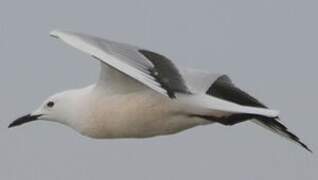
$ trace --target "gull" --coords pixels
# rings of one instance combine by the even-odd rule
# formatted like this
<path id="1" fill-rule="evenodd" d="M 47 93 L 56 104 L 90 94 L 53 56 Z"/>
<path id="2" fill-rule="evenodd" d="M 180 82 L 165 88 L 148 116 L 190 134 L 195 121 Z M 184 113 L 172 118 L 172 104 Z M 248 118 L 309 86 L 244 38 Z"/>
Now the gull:
<path id="1" fill-rule="evenodd" d="M 60 123 L 70 127 L 81 134 L 93 138 L 144 138 L 165 135 L 174 134 L 193 127 L 217 123 L 229 126 L 248 121 L 253 122 L 296 143 L 311 152 L 309 148 L 295 135 L 288 130 L 279 120 L 279 111 L 270 109 L 262 103 L 237 87 L 227 75 L 207 72 L 194 69 L 177 67 L 172 61 L 163 55 L 146 49 L 85 34 L 67 31 L 54 30 L 49 35 L 63 41 L 67 44 L 88 54 L 95 60 L 99 61 L 101 69 L 98 81 L 94 84 L 84 88 L 68 90 L 54 95 L 45 100 L 34 112 L 19 118 L 10 124 L 9 128 L 37 120 L 43 120 Z"/>

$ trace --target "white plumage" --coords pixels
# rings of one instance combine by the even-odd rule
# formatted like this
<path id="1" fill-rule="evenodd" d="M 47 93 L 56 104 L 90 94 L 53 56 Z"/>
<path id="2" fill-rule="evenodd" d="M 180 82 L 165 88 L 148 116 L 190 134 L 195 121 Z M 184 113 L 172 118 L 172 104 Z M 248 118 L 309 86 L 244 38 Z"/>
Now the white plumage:
<path id="1" fill-rule="evenodd" d="M 39 119 L 58 122 L 69 126 L 84 135 L 95 138 L 142 138 L 175 133 L 199 125 L 203 125 L 217 122 L 226 125 L 231 125 L 251 119 L 274 132 L 294 141 L 309 150 L 307 146 L 300 141 L 298 137 L 288 131 L 278 120 L 279 111 L 269 109 L 257 100 L 236 87 L 227 76 L 219 74 L 190 69 L 179 68 L 163 55 L 137 47 L 83 34 L 57 30 L 50 33 L 55 37 L 76 48 L 92 56 L 96 60 L 100 61 L 101 69 L 99 81 L 88 87 L 59 93 L 47 99 L 37 110 L 30 114 L 22 117 L 13 122 L 10 127 L 16 126 L 27 122 Z"/>

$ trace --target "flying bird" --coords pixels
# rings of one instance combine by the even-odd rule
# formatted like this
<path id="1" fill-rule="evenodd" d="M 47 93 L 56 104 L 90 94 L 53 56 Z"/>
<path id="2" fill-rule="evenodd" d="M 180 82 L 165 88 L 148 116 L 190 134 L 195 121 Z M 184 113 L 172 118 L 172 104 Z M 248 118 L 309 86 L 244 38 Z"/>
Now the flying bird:
<path id="1" fill-rule="evenodd" d="M 289 131 L 279 120 L 279 112 L 268 108 L 262 103 L 237 87 L 227 75 L 207 72 L 198 70 L 177 67 L 172 61 L 163 55 L 146 49 L 85 34 L 66 31 L 54 30 L 50 35 L 90 55 L 95 60 L 99 61 L 101 68 L 98 81 L 90 86 L 79 89 L 68 90 L 51 96 L 33 112 L 17 119 L 10 124 L 9 128 L 37 120 L 43 120 L 57 122 L 70 127 L 83 135 L 94 138 L 143 138 L 173 134 L 196 126 L 217 123 L 229 126 L 248 121 L 253 122 L 300 145 L 307 150 L 311 151 L 297 136 Z"/>

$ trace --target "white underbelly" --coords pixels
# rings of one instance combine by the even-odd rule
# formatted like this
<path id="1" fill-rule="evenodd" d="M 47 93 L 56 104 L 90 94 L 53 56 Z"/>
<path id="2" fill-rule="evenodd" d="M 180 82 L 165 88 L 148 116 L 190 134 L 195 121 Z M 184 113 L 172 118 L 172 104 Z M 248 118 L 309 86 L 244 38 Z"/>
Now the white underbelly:
<path id="1" fill-rule="evenodd" d="M 211 123 L 209 121 L 199 118 L 192 117 L 183 112 L 177 104 L 172 100 L 156 93 L 151 93 L 149 90 L 149 93 L 141 93 L 122 95 L 108 97 L 100 101 L 100 105 L 96 108 L 94 113 L 88 121 L 90 121 L 88 126 L 81 130 L 81 133 L 90 137 L 97 138 L 142 138 L 176 133 L 186 129 L 199 125 Z"/>

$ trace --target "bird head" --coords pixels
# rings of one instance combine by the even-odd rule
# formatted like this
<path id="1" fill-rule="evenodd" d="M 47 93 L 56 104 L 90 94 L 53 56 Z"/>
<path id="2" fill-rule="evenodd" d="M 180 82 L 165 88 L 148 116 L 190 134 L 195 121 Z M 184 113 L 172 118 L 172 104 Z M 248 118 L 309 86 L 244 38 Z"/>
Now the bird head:
<path id="1" fill-rule="evenodd" d="M 41 104 L 36 110 L 29 114 L 23 116 L 19 118 L 12 122 L 9 126 L 9 128 L 18 126 L 26 123 L 35 121 L 39 120 L 43 120 L 62 123 L 67 125 L 70 124 L 70 120 L 73 119 L 72 116 L 74 111 L 76 100 L 76 93 L 73 92 L 75 91 L 66 91 L 68 92 L 64 92 L 56 94 L 50 97 Z"/>

